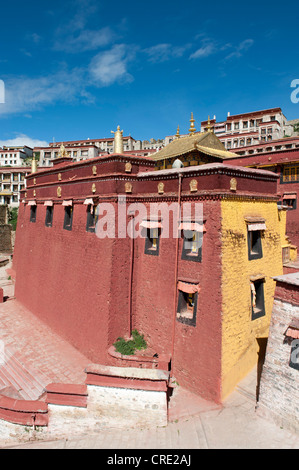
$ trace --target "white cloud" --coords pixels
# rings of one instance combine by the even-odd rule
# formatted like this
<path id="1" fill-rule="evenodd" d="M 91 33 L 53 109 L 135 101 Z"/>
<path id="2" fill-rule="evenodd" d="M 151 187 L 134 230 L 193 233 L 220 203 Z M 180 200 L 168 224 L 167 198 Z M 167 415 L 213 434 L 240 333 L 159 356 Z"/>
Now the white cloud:
<path id="1" fill-rule="evenodd" d="M 211 55 L 216 52 L 217 49 L 213 43 L 209 43 L 209 44 L 204 45 L 191 54 L 189 58 L 192 59 L 198 59 L 207 57 Z"/>
<path id="2" fill-rule="evenodd" d="M 24 113 L 34 110 L 40 109 L 46 105 L 51 105 L 58 102 L 64 102 L 72 103 L 79 99 L 86 101 L 91 99 L 90 95 L 86 92 L 85 71 L 81 69 L 74 69 L 70 71 L 64 70 L 48 76 L 34 78 L 24 77 L 12 78 L 5 81 L 5 103 L 0 105 L 0 115 L 14 114 L 23 112 Z"/>
<path id="3" fill-rule="evenodd" d="M 181 47 L 175 46 L 170 45 L 172 44 L 166 43 L 161 43 L 143 50 L 148 56 L 150 62 L 155 63 L 164 62 L 173 58 L 177 58 L 182 57 L 184 53 L 191 45 L 179 46 Z"/>
<path id="4" fill-rule="evenodd" d="M 128 63 L 132 60 L 135 55 L 135 51 L 124 44 L 119 44 L 114 46 L 109 50 L 97 54 L 92 60 L 89 67 L 90 76 L 93 83 L 98 86 L 109 86 L 116 82 L 128 82 L 133 80 L 133 76 L 128 73 L 127 68 Z"/>
<path id="5" fill-rule="evenodd" d="M 61 37 L 55 42 L 54 47 L 55 50 L 62 51 L 70 53 L 74 53 L 85 52 L 90 50 L 94 50 L 107 45 L 113 41 L 114 35 L 113 31 L 108 27 L 97 30 L 83 30 L 76 34 L 67 35 L 66 37 Z"/>
<path id="6" fill-rule="evenodd" d="M 37 139 L 32 138 L 24 134 L 18 134 L 15 138 L 4 140 L 0 140 L 0 147 L 6 146 L 8 147 L 21 146 L 25 146 L 25 145 L 32 148 L 37 147 L 44 147 L 48 146 L 48 142 Z"/>
<path id="7" fill-rule="evenodd" d="M 36 33 L 31 33 L 26 36 L 26 40 L 27 39 L 31 41 L 35 44 L 39 44 L 42 38 L 41 37 L 41 36 Z"/>
<path id="8" fill-rule="evenodd" d="M 224 60 L 227 61 L 233 59 L 237 59 L 242 57 L 244 53 L 252 47 L 254 43 L 254 40 L 252 39 L 247 39 L 243 41 L 239 44 L 239 45 L 235 47 L 233 52 L 226 56 Z"/>

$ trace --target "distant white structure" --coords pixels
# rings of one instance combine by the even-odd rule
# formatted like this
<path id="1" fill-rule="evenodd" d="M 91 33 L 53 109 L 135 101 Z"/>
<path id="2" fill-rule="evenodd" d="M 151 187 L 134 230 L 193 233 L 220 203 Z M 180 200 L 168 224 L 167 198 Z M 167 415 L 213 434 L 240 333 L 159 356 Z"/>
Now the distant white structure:
<path id="1" fill-rule="evenodd" d="M 3 166 L 16 167 L 22 166 L 27 158 L 32 158 L 33 153 L 33 149 L 27 146 L 16 146 L 12 147 L 4 146 L 0 150 L 0 166 L 3 167 Z"/>

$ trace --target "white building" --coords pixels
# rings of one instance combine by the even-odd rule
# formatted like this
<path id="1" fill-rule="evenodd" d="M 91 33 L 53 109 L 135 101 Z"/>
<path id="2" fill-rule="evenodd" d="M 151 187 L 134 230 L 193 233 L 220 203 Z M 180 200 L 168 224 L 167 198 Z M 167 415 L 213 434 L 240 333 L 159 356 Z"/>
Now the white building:
<path id="1" fill-rule="evenodd" d="M 0 148 L 0 166 L 9 166 L 18 167 L 23 165 L 25 160 L 32 157 L 33 153 L 33 149 L 27 146 L 19 147 L 11 147 L 3 146 L 3 148 Z"/>
<path id="2" fill-rule="evenodd" d="M 6 204 L 11 207 L 18 207 L 20 200 L 20 191 L 26 187 L 26 181 L 25 179 L 26 175 L 31 173 L 31 167 L 15 167 L 13 168 L 0 168 L 0 204 Z"/>
<path id="3" fill-rule="evenodd" d="M 281 108 L 274 108 L 235 115 L 228 113 L 226 121 L 217 122 L 215 116 L 210 122 L 210 127 L 224 145 L 228 150 L 253 145 L 257 145 L 261 143 L 269 142 L 283 138 L 290 130 L 288 126 L 288 121 L 282 112 Z M 201 132 L 206 131 L 209 125 L 208 120 L 201 122 Z"/>

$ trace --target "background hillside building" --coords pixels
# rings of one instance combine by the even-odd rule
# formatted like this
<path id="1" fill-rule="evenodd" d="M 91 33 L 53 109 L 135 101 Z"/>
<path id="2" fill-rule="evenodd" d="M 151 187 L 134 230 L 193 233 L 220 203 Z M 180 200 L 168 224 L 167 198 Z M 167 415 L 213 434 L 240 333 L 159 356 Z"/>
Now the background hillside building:
<path id="1" fill-rule="evenodd" d="M 282 112 L 281 108 L 274 108 L 265 110 L 258 111 L 235 115 L 228 114 L 226 121 L 217 122 L 215 118 L 211 120 L 211 128 L 228 150 L 266 142 L 283 138 L 290 130 L 290 126 L 286 127 L 288 123 L 286 118 Z M 208 121 L 201 121 L 201 132 L 207 131 Z"/>
<path id="2" fill-rule="evenodd" d="M 26 177 L 31 171 L 29 167 L 15 167 L 11 168 L 0 168 L 0 204 L 5 204 L 11 207 L 18 207 L 20 202 L 20 194 L 21 190 L 25 189 L 26 185 Z"/>
<path id="3" fill-rule="evenodd" d="M 27 159 L 32 157 L 33 153 L 33 149 L 27 146 L 19 147 L 9 147 L 3 146 L 3 148 L 0 148 L 0 167 L 7 166 L 11 166 L 15 167 L 22 166 Z"/>

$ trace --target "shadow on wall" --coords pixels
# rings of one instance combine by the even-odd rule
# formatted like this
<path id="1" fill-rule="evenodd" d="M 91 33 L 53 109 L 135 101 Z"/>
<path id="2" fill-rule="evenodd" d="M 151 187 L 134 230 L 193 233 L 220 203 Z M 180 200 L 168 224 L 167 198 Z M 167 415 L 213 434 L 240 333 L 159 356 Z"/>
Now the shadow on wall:
<path id="1" fill-rule="evenodd" d="M 262 372 L 263 367 L 265 359 L 268 338 L 266 337 L 264 338 L 257 338 L 258 348 L 258 354 L 257 375 L 256 396 L 256 401 L 260 400 L 259 399 L 260 383 Z"/>

